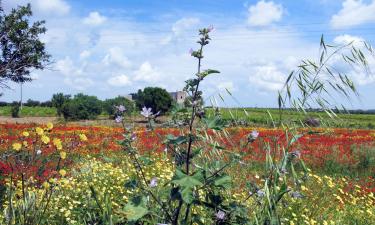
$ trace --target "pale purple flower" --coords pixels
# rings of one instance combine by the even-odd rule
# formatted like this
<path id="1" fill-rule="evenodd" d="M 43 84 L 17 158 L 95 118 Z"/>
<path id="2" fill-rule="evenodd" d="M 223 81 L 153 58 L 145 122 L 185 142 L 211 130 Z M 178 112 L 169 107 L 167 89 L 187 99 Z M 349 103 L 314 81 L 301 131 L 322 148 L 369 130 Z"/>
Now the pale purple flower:
<path id="1" fill-rule="evenodd" d="M 264 197 L 265 196 L 265 192 L 262 190 L 258 190 L 256 193 L 258 197 Z"/>
<path id="2" fill-rule="evenodd" d="M 255 130 L 253 130 L 248 136 L 248 142 L 253 142 L 258 138 L 259 134 L 259 132 Z"/>
<path id="3" fill-rule="evenodd" d="M 295 192 L 291 192 L 290 194 L 292 198 L 303 198 L 303 196 L 300 192 L 296 191 Z"/>
<path id="4" fill-rule="evenodd" d="M 131 138 L 132 141 L 136 140 L 137 137 L 135 133 L 132 133 Z"/>
<path id="5" fill-rule="evenodd" d="M 158 181 L 157 177 L 153 177 L 150 182 L 149 186 L 152 188 L 157 186 L 158 185 Z"/>
<path id="6" fill-rule="evenodd" d="M 116 109 L 120 112 L 122 112 L 126 111 L 126 110 L 125 106 L 121 105 L 117 106 L 116 105 Z"/>
<path id="7" fill-rule="evenodd" d="M 299 158 L 301 157 L 301 152 L 298 150 L 294 151 L 289 153 L 289 154 L 294 157 Z"/>
<path id="8" fill-rule="evenodd" d="M 194 51 L 192 48 L 191 49 L 190 47 L 189 54 L 192 55 Z"/>
<path id="9" fill-rule="evenodd" d="M 123 121 L 123 117 L 121 116 L 117 116 L 115 119 L 116 124 L 117 123 L 121 123 Z"/>
<path id="10" fill-rule="evenodd" d="M 152 110 L 151 108 L 148 108 L 144 106 L 142 109 L 141 114 L 142 115 L 147 118 L 151 117 L 153 115 Z"/>
<path id="11" fill-rule="evenodd" d="M 226 214 L 224 214 L 226 213 L 220 210 L 215 214 L 215 215 L 218 220 L 224 220 Z"/>
<path id="12" fill-rule="evenodd" d="M 212 32 L 214 29 L 213 25 L 211 25 L 207 28 L 208 32 Z"/>

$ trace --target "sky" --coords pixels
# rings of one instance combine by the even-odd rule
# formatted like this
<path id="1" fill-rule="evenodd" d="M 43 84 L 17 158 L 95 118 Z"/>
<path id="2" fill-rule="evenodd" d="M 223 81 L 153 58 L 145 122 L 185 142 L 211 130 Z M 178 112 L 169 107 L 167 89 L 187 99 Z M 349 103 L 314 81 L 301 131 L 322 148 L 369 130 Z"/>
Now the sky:
<path id="1" fill-rule="evenodd" d="M 19 5 L 31 3 L 34 20 L 45 20 L 48 31 L 41 38 L 52 56 L 53 64 L 45 71 L 32 71 L 33 82 L 23 85 L 23 98 L 43 101 L 49 100 L 54 93 L 61 92 L 73 95 L 79 93 L 94 95 L 101 99 L 111 98 L 120 95 L 126 95 L 148 86 L 159 86 L 171 91 L 182 90 L 185 80 L 193 77 L 196 72 L 197 62 L 189 53 L 190 48 L 197 49 L 198 29 L 212 25 L 214 29 L 211 35 L 212 41 L 205 49 L 202 65 L 204 69 L 218 69 L 221 73 L 207 78 L 201 86 L 207 103 L 211 102 L 224 107 L 277 107 L 277 94 L 290 72 L 296 69 L 302 59 L 319 60 L 319 44 L 322 33 L 327 42 L 335 45 L 348 43 L 352 41 L 360 43 L 364 40 L 371 44 L 375 44 L 375 0 L 273 0 L 251 0 L 246 1 L 236 0 L 105 0 L 2 0 L 3 8 L 7 11 Z M 375 75 L 352 69 L 344 72 L 350 74 L 360 94 L 360 98 L 353 98 L 350 102 L 340 98 L 336 100 L 351 109 L 375 109 Z M 18 101 L 20 97 L 20 85 L 10 83 L 11 89 L 3 89 L 0 101 Z M 369 55 L 370 69 L 375 67 L 375 59 Z"/>

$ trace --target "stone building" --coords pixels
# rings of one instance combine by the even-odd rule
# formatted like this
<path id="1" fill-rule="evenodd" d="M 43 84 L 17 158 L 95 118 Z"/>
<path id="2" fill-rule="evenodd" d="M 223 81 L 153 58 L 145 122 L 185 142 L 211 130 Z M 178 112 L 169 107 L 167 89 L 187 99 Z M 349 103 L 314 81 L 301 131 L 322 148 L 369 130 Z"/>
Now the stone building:
<path id="1" fill-rule="evenodd" d="M 179 104 L 183 104 L 187 96 L 187 93 L 183 91 L 177 91 L 175 92 L 168 92 L 174 101 L 175 101 Z M 123 96 L 126 98 L 133 101 L 135 100 L 136 94 L 134 93 L 130 93 L 130 94 Z"/>
<path id="2" fill-rule="evenodd" d="M 183 91 L 177 91 L 175 92 L 169 92 L 169 93 L 174 100 L 179 104 L 183 104 L 187 96 L 187 93 Z"/>

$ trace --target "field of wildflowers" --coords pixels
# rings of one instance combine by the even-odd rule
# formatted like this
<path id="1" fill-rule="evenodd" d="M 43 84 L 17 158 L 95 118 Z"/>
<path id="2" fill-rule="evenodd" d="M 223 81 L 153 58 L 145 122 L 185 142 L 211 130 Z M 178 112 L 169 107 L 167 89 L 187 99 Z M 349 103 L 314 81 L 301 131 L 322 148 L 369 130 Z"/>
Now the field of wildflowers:
<path id="1" fill-rule="evenodd" d="M 126 223 L 129 212 L 123 210 L 134 192 L 131 182 L 137 171 L 132 165 L 132 158 L 123 152 L 120 142 L 123 136 L 121 128 L 61 125 L 11 124 L 0 124 L 1 154 L 0 168 L 1 178 L 1 208 L 3 213 L 0 217 L 3 224 L 36 224 L 40 223 L 57 224 L 87 224 L 91 221 L 99 221 L 98 214 L 109 203 L 111 212 L 107 212 L 117 224 Z M 301 157 L 310 169 L 306 174 L 301 173 L 305 180 L 299 187 L 293 190 L 284 198 L 279 210 L 283 224 L 370 224 L 375 222 L 375 195 L 375 183 L 373 178 L 375 166 L 373 152 L 375 145 L 375 131 L 369 130 L 302 128 L 297 132 L 304 135 L 294 144 L 295 157 Z M 261 171 L 267 156 L 262 147 L 267 142 L 273 141 L 281 143 L 285 140 L 285 134 L 282 129 L 258 128 L 228 128 L 222 133 L 206 129 L 205 134 L 211 137 L 212 141 L 198 144 L 211 149 L 222 147 L 229 151 L 243 153 L 240 164 L 227 167 L 226 171 L 234 177 L 231 187 L 226 193 L 229 197 L 243 202 L 251 210 L 266 199 L 262 190 L 252 193 L 248 191 L 249 181 L 260 186 L 265 178 Z M 162 140 L 169 135 L 177 135 L 179 130 L 171 128 L 159 128 L 152 130 L 140 128 L 134 131 L 135 144 L 143 155 L 152 155 L 152 162 L 147 162 L 144 170 L 146 179 L 151 181 L 150 186 L 155 186 L 153 191 L 158 192 L 158 188 L 171 181 L 175 164 L 168 156 L 168 145 Z M 11 204 L 13 209 L 27 207 L 36 215 L 13 215 L 8 222 Z M 275 151 L 271 153 L 276 161 L 281 159 L 281 152 Z M 204 209 L 197 207 L 193 211 L 204 214 Z M 248 142 L 250 132 L 256 140 Z M 34 218 L 44 218 L 40 221 L 34 221 Z M 28 203 L 24 204 L 25 197 Z M 297 167 L 295 173 L 299 173 Z"/>

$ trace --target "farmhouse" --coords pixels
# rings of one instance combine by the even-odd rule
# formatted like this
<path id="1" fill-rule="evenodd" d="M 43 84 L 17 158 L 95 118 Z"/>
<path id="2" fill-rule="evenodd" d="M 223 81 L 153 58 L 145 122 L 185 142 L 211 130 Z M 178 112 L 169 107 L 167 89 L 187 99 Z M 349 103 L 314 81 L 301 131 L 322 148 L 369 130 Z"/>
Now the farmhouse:
<path id="1" fill-rule="evenodd" d="M 183 91 L 177 91 L 175 92 L 168 92 L 174 101 L 175 101 L 179 104 L 183 104 L 187 96 L 187 93 Z M 134 99 L 135 101 L 136 94 L 134 93 L 130 93 L 130 94 L 123 96 L 126 98 L 133 101 Z"/>

